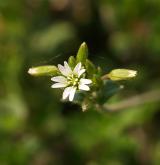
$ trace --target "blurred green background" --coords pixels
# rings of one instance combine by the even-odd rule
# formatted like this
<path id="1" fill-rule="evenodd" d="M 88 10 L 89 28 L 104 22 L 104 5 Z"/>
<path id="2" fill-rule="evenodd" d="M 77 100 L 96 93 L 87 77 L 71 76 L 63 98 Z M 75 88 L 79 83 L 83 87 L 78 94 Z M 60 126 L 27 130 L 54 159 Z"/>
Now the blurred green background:
<path id="1" fill-rule="evenodd" d="M 102 67 L 105 73 L 114 68 L 126 68 L 138 70 L 138 77 L 132 81 L 124 82 L 125 88 L 109 100 L 109 103 L 115 103 L 128 97 L 152 90 L 159 90 L 160 84 L 160 0 L 150 0 L 90 0 L 0 0 L 0 165 L 89 165 L 160 165 L 160 106 L 159 102 L 147 103 L 143 105 L 125 109 L 114 113 L 101 113 L 93 111 L 88 111 L 83 113 L 79 107 L 70 103 L 61 103 L 61 90 L 54 90 L 50 88 L 52 83 L 49 78 L 43 77 L 37 78 L 30 76 L 27 72 L 29 68 L 33 66 L 62 63 L 71 55 L 75 55 L 80 44 L 84 41 L 88 44 L 89 50 L 89 58 L 97 65 Z"/>

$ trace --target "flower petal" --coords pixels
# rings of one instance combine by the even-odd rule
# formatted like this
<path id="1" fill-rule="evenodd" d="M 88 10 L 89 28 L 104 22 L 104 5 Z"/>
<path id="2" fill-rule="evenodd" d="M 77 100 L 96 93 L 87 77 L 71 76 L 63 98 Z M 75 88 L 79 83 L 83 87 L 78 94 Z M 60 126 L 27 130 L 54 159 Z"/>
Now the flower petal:
<path id="1" fill-rule="evenodd" d="M 83 85 L 87 84 L 91 84 L 93 82 L 89 79 L 87 79 L 81 78 L 80 80 L 80 84 Z"/>
<path id="2" fill-rule="evenodd" d="M 66 99 L 68 97 L 72 88 L 73 87 L 69 87 L 65 88 L 65 89 L 63 93 L 63 97 L 61 98 Z"/>
<path id="3" fill-rule="evenodd" d="M 67 79 L 63 76 L 54 76 L 56 77 L 52 77 L 51 80 L 57 82 L 63 83 L 67 83 Z"/>
<path id="4" fill-rule="evenodd" d="M 68 74 L 68 75 L 72 73 L 72 71 L 70 67 L 66 61 L 64 61 L 64 65 L 65 69 Z"/>
<path id="5" fill-rule="evenodd" d="M 91 90 L 90 89 L 87 85 L 81 85 L 80 83 L 79 88 L 79 89 L 87 91 Z"/>
<path id="6" fill-rule="evenodd" d="M 80 71 L 81 67 L 81 62 L 79 62 L 75 67 L 73 71 L 74 73 L 78 75 Z"/>
<path id="7" fill-rule="evenodd" d="M 81 69 L 78 74 L 78 78 L 79 77 L 85 72 L 85 69 Z"/>
<path id="8" fill-rule="evenodd" d="M 62 88 L 67 86 L 67 83 L 56 83 L 52 85 L 51 88 Z"/>
<path id="9" fill-rule="evenodd" d="M 76 90 L 76 87 L 72 87 L 70 91 L 69 97 L 69 101 L 73 101 Z"/>
<path id="10" fill-rule="evenodd" d="M 60 71 L 64 76 L 68 76 L 68 73 L 64 66 L 63 66 L 59 64 L 58 63 L 58 68 Z"/>

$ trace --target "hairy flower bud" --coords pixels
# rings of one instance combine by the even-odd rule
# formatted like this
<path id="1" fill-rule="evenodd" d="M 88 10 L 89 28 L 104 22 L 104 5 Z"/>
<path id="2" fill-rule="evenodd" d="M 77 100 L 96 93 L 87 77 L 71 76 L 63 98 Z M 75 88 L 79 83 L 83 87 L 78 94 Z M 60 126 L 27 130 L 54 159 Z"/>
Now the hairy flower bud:
<path id="1" fill-rule="evenodd" d="M 33 67 L 28 70 L 28 73 L 33 76 L 53 76 L 57 74 L 58 72 L 58 70 L 56 66 L 50 65 L 45 65 L 47 66 L 43 66 Z"/>
<path id="2" fill-rule="evenodd" d="M 133 70 L 125 69 L 115 69 L 111 71 L 107 76 L 108 78 L 114 81 L 125 80 L 133 78 L 137 75 L 137 71 Z"/>

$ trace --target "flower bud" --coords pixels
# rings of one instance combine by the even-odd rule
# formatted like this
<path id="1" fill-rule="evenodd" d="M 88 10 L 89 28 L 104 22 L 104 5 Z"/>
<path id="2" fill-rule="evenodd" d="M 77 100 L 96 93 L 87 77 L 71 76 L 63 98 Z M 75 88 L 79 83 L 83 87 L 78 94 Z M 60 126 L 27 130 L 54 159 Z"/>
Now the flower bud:
<path id="1" fill-rule="evenodd" d="M 125 69 L 115 69 L 111 71 L 107 76 L 108 78 L 114 81 L 125 80 L 133 78 L 137 75 L 137 71 L 133 70 Z"/>
<path id="2" fill-rule="evenodd" d="M 74 56 L 70 56 L 68 60 L 68 62 L 69 66 L 73 69 L 76 65 L 76 60 Z"/>
<path id="3" fill-rule="evenodd" d="M 58 72 L 58 70 L 56 66 L 51 65 L 47 65 L 45 66 L 41 66 L 30 68 L 28 71 L 29 74 L 33 76 L 53 76 L 57 74 Z"/>
<path id="4" fill-rule="evenodd" d="M 83 42 L 80 47 L 79 49 L 76 57 L 77 63 L 80 62 L 81 62 L 83 65 L 88 57 L 88 48 L 86 43 L 84 42 Z"/>

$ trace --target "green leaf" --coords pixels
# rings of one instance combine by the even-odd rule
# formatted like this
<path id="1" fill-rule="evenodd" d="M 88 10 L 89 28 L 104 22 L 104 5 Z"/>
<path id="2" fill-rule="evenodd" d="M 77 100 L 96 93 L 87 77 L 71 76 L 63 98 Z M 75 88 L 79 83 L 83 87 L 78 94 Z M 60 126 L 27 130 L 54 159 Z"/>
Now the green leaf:
<path id="1" fill-rule="evenodd" d="M 118 84 L 112 81 L 108 80 L 106 81 L 104 81 L 104 83 L 98 94 L 98 97 L 99 103 L 103 104 L 111 97 L 118 92 L 124 87 L 122 86 L 121 86 Z"/>
<path id="2" fill-rule="evenodd" d="M 43 66 L 33 67 L 28 70 L 28 73 L 33 76 L 52 76 L 57 75 L 59 71 L 58 70 L 56 66 L 50 65 L 45 65 L 47 66 Z"/>
<path id="3" fill-rule="evenodd" d="M 80 47 L 77 54 L 76 59 L 77 63 L 80 62 L 83 64 L 85 64 L 86 60 L 88 57 L 88 48 L 86 43 L 84 42 L 83 42 Z"/>

